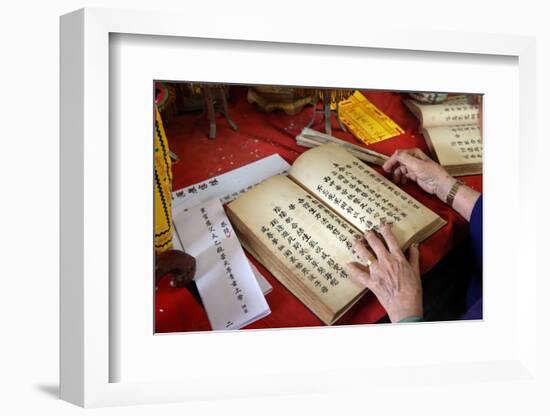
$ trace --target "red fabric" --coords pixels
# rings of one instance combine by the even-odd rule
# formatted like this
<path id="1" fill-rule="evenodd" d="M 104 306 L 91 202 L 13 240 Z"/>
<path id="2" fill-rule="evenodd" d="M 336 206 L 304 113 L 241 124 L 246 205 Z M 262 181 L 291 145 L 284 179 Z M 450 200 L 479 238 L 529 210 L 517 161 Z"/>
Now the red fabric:
<path id="1" fill-rule="evenodd" d="M 233 131 L 223 116 L 217 116 L 217 135 L 215 140 L 208 139 L 208 123 L 204 114 L 188 114 L 177 117 L 165 127 L 171 150 L 182 159 L 173 165 L 173 188 L 178 189 L 223 173 L 275 153 L 280 154 L 290 165 L 306 148 L 296 145 L 295 138 L 312 117 L 312 108 L 308 107 L 294 117 L 279 111 L 264 113 L 246 101 L 246 88 L 233 86 L 229 103 L 229 113 L 238 126 L 238 131 Z M 211 329 L 206 314 L 187 290 L 170 288 L 164 280 L 156 294 L 156 332 L 202 331 Z M 427 195 L 415 184 L 407 183 L 403 189 L 446 220 L 447 225 L 422 243 L 420 247 L 421 273 L 428 271 L 458 242 L 467 237 L 468 227 L 466 221 L 434 196 Z M 261 264 L 249 256 L 274 289 L 266 297 L 272 312 L 269 316 L 248 326 L 247 329 L 316 326 L 323 325 L 319 319 L 285 288 L 261 265 Z M 402 104 L 402 93 L 362 91 L 364 95 L 404 129 L 405 134 L 368 146 L 373 150 L 389 155 L 396 149 L 418 147 L 428 154 L 424 139 L 418 130 L 418 121 Z M 338 321 L 338 325 L 374 323 L 384 316 L 385 312 L 372 293 L 368 293 L 346 314 Z M 333 116 L 332 124 L 334 136 L 356 144 L 363 145 L 350 134 L 340 131 Z M 482 175 L 476 175 L 460 178 L 481 193 Z M 320 115 L 313 128 L 323 131 L 323 123 Z"/>

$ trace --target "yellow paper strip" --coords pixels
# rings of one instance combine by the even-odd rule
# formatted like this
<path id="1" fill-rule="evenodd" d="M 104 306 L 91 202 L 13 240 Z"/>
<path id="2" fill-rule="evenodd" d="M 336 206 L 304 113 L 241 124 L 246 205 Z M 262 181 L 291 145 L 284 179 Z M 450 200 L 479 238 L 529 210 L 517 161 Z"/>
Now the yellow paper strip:
<path id="1" fill-rule="evenodd" d="M 366 144 L 370 144 L 391 138 L 404 133 L 404 130 L 391 119 L 383 113 L 360 92 L 356 91 L 350 98 L 339 103 L 339 116 L 341 120 L 354 136 Z"/>

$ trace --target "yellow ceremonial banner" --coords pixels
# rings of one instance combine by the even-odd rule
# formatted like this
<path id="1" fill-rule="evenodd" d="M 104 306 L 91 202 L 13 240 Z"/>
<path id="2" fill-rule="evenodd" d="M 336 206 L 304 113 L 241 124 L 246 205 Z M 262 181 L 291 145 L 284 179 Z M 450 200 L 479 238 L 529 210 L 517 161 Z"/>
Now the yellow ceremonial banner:
<path id="1" fill-rule="evenodd" d="M 360 92 L 356 91 L 350 98 L 339 103 L 339 117 L 352 134 L 367 145 L 391 138 L 404 133 L 404 130 L 391 119 L 383 113 Z"/>
<path id="2" fill-rule="evenodd" d="M 154 183 L 155 187 L 154 198 L 155 203 L 154 207 L 155 217 L 155 252 L 158 254 L 171 248 L 173 232 L 171 199 L 172 183 L 172 178 L 171 163 L 167 139 L 160 113 L 155 105 L 155 127 L 154 150 L 154 157 L 155 161 L 154 168 Z"/>

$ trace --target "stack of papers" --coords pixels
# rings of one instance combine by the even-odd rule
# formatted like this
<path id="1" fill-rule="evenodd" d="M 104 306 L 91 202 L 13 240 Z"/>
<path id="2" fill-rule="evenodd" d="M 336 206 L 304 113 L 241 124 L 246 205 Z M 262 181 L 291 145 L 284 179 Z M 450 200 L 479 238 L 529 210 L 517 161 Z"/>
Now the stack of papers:
<path id="1" fill-rule="evenodd" d="M 172 206 L 178 208 L 189 208 L 212 199 L 218 199 L 224 204 L 230 202 L 262 181 L 272 176 L 282 174 L 287 174 L 290 166 L 280 155 L 275 154 L 270 156 L 233 170 L 223 174 L 172 192 Z"/>
<path id="2" fill-rule="evenodd" d="M 269 314 L 270 310 L 260 286 L 219 200 L 214 199 L 178 213 L 173 218 L 179 239 L 186 252 L 195 257 L 196 261 L 196 270 L 195 281 L 213 330 L 220 330 L 239 329 Z"/>
<path id="3" fill-rule="evenodd" d="M 175 228 L 174 247 L 195 256 L 197 265 L 195 281 L 211 325 L 214 330 L 240 329 L 269 314 L 270 310 L 264 295 L 272 290 L 271 285 L 248 260 L 221 205 L 229 202 L 269 177 L 280 174 L 287 174 L 290 167 L 279 155 L 275 154 L 208 180 L 172 192 L 173 223 Z"/>

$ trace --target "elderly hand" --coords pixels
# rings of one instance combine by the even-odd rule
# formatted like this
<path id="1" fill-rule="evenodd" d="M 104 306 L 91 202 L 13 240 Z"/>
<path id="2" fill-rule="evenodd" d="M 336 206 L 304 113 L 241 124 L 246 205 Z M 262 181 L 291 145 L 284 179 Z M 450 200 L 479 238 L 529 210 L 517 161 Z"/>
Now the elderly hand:
<path id="1" fill-rule="evenodd" d="M 352 262 L 347 264 L 347 270 L 352 279 L 371 290 L 376 296 L 387 312 L 391 321 L 396 322 L 412 316 L 421 317 L 423 313 L 422 304 L 422 290 L 419 267 L 419 251 L 417 245 L 412 245 L 408 252 L 408 258 L 404 255 L 388 225 L 384 224 L 379 229 L 386 244 L 372 231 L 365 232 L 365 237 L 370 249 L 366 245 L 364 240 L 357 240 L 354 247 L 362 263 Z"/>
<path id="2" fill-rule="evenodd" d="M 430 194 L 434 194 L 444 201 L 455 180 L 447 173 L 443 167 L 431 159 L 418 148 L 396 150 L 392 156 L 384 163 L 383 168 L 386 173 L 393 173 L 393 182 L 404 184 L 409 179 L 416 182 L 422 189 Z"/>
<path id="3" fill-rule="evenodd" d="M 387 173 L 393 173 L 393 178 L 394 182 L 404 184 L 407 179 L 415 181 L 422 189 L 430 194 L 434 194 L 442 201 L 447 203 L 447 196 L 457 180 L 448 174 L 442 166 L 432 160 L 418 148 L 396 150 L 393 155 L 384 163 L 383 168 Z M 454 198 L 451 206 L 468 221 L 469 221 L 473 209 L 480 195 L 479 192 L 467 186 L 459 186 Z"/>

